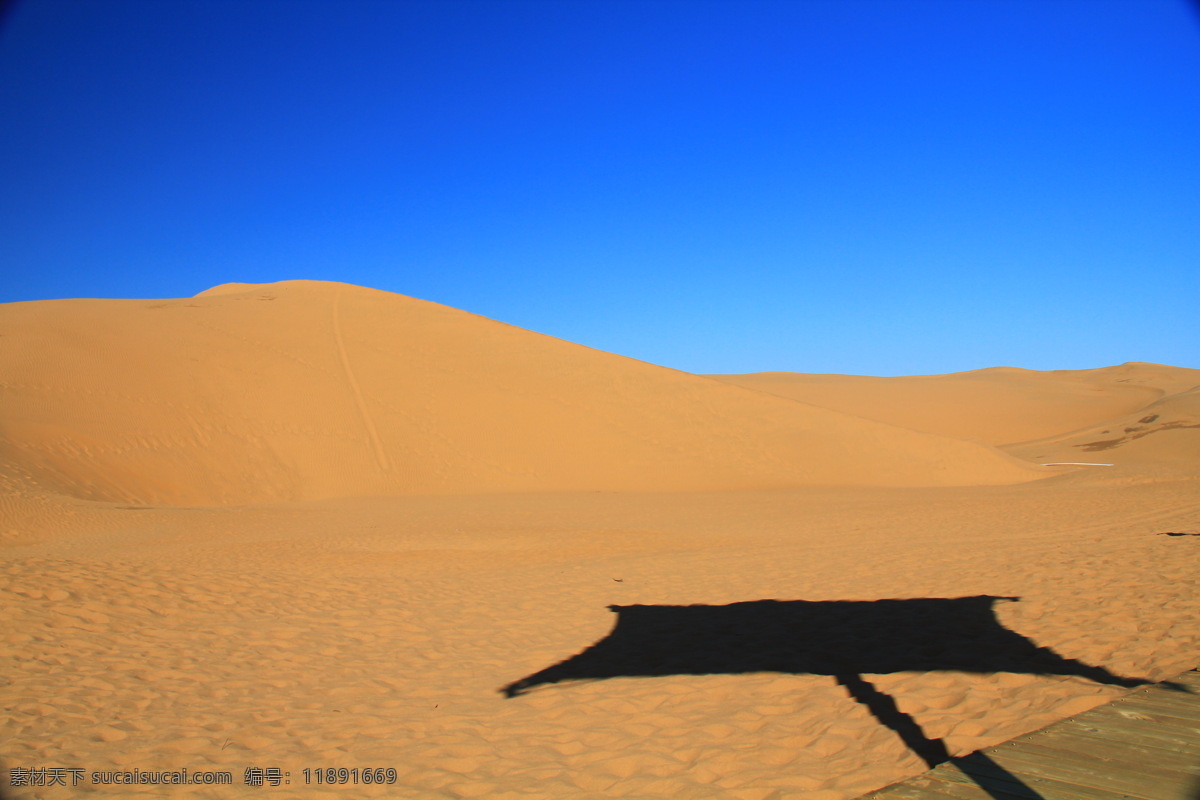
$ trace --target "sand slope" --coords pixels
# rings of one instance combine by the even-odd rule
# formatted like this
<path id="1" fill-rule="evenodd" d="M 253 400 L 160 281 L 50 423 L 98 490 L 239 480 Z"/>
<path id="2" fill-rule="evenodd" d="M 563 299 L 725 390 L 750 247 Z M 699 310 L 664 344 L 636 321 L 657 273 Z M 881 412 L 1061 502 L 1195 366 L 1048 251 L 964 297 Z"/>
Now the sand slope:
<path id="1" fill-rule="evenodd" d="M 1132 363 L 1092 370 L 1039 371 L 1002 367 L 945 375 L 890 377 L 806 374 L 785 372 L 710 376 L 725 382 L 915 430 L 1000 445 L 1030 441 L 1086 429 L 1142 409 L 1166 396 L 1200 385 L 1200 370 L 1145 363 Z"/>
<path id="2" fill-rule="evenodd" d="M 0 456 L 9 488 L 53 492 L 85 499 L 140 504 L 212 505 L 350 496 L 473 492 L 613 490 L 658 491 L 765 488 L 810 485 L 953 485 L 1014 483 L 1038 477 L 1039 472 L 989 447 L 894 427 L 574 345 L 433 303 L 343 284 L 293 281 L 267 285 L 230 284 L 181 300 L 69 300 L 8 304 L 0 309 L 0 380 L 3 386 Z"/>
<path id="3" fill-rule="evenodd" d="M 1134 412 L 1118 416 L 1082 430 L 1005 448 L 1016 455 L 1040 461 L 1082 461 L 1114 464 L 1119 475 L 1135 475 L 1142 478 L 1188 475 L 1200 473 L 1200 387 L 1166 396 Z"/>

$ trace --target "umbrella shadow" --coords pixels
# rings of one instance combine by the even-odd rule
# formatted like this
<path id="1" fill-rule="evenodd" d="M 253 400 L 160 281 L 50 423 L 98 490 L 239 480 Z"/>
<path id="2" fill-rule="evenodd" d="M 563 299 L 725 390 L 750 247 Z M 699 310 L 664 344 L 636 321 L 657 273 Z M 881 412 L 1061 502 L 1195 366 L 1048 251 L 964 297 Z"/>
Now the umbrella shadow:
<path id="1" fill-rule="evenodd" d="M 612 633 L 575 655 L 505 686 L 499 690 L 510 699 L 550 684 L 627 677 L 769 673 L 829 675 L 931 767 L 951 759 L 943 741 L 929 738 L 912 717 L 901 711 L 891 697 L 875 688 L 863 675 L 940 670 L 985 673 L 1002 672 L 1080 677 L 1102 684 L 1134 689 L 1153 681 L 1117 675 L 1106 669 L 1062 656 L 1003 626 L 995 615 L 998 602 L 1016 602 L 1020 598 L 983 595 L 973 597 L 893 599 L 854 601 L 759 600 L 721 605 L 609 605 L 617 617 Z M 954 761 L 985 790 L 996 781 L 1025 797 L 1038 798 L 1038 794 L 979 752 Z"/>

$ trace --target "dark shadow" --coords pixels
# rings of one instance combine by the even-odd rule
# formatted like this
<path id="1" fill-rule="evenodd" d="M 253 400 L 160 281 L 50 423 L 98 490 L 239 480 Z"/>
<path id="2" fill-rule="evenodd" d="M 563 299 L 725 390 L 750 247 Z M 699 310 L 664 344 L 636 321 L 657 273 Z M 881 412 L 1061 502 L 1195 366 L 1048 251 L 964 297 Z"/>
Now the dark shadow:
<path id="1" fill-rule="evenodd" d="M 985 595 L 959 598 L 890 599 L 871 601 L 793 601 L 759 600 L 719 606 L 611 605 L 617 617 L 612 633 L 576 655 L 501 688 L 510 699 L 547 684 L 615 678 L 772 672 L 831 676 L 932 768 L 951 759 L 943 741 L 928 738 L 913 718 L 900 710 L 892 698 L 874 687 L 863 675 L 913 671 L 1004 672 L 1081 677 L 1099 683 L 1133 689 L 1153 681 L 1116 675 L 1106 669 L 1061 656 L 1004 627 L 995 616 L 995 603 L 1020 599 Z M 955 765 L 994 797 L 1022 796 L 1036 799 L 1041 796 L 980 752 L 954 760 Z M 1008 787 L 1002 791 L 987 788 L 997 781 Z"/>
<path id="2" fill-rule="evenodd" d="M 894 700 L 857 674 L 843 674 L 835 676 L 838 683 L 847 689 L 850 697 L 868 709 L 877 720 L 897 734 L 908 748 L 924 760 L 931 769 L 951 758 L 942 740 L 929 739 L 914 719 L 900 710 Z"/>
<path id="3" fill-rule="evenodd" d="M 1163 532 L 1157 535 L 1164 535 L 1173 537 L 1196 536 L 1200 536 L 1200 533 L 1180 532 Z"/>
<path id="4" fill-rule="evenodd" d="M 1146 685 L 1149 681 L 1115 675 L 1106 669 L 1065 658 L 1002 626 L 994 614 L 994 603 L 1019 598 L 985 597 L 896 599 L 869 601 L 751 601 L 719 606 L 656 606 L 652 605 L 608 606 L 618 616 L 611 634 L 576 655 L 502 688 L 510 698 L 541 684 L 622 677 L 770 672 L 835 676 L 942 670 L 984 673 L 1003 672 L 1080 676 L 1099 683 L 1130 688 Z"/>
<path id="5" fill-rule="evenodd" d="M 951 759 L 952 763 L 961 772 L 972 780 L 982 789 L 997 800 L 1011 800 L 1015 798 L 1025 798 L 1029 800 L 1044 800 L 1043 796 L 981 751 Z"/>

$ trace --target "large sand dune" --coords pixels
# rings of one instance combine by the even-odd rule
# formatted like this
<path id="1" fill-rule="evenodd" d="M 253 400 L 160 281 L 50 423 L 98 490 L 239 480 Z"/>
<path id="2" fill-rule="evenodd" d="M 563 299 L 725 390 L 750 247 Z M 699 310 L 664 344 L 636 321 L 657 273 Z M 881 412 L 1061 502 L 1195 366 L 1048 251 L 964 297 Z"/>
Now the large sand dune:
<path id="1" fill-rule="evenodd" d="M 350 496 L 508 491 L 741 489 L 817 485 L 955 485 L 1012 483 L 1039 477 L 1032 469 L 988 447 L 905 430 L 575 345 L 432 303 L 342 284 L 298 281 L 258 286 L 228 284 L 183 301 L 75 300 L 10 304 L 0 312 L 0 379 L 4 380 L 2 457 L 47 490 L 87 499 L 146 504 L 208 505 Z"/>
<path id="2" fill-rule="evenodd" d="M 1001 742 L 1200 664 L 1200 372 L 1149 364 L 1050 374 L 1011 369 L 908 378 L 788 375 L 700 377 L 612 356 L 419 300 L 331 283 L 222 286 L 189 300 L 28 302 L 0 307 L 0 613 L 0 769 L 42 770 L 42 785 L 0 785 L 4 800 L 147 797 L 172 800 L 521 799 L 847 800 L 927 769 L 912 732 L 954 755 Z M 130 770 L 229 774 L 230 785 L 103 784 Z M 247 786 L 248 770 L 279 769 L 278 786 Z M 1112 467 L 1033 467 L 1046 461 L 1106 462 Z M 895 702 L 892 716 L 873 714 L 869 696 Z M 67 785 L 44 785 L 55 768 Z M 363 784 L 366 768 L 387 782 Z"/>

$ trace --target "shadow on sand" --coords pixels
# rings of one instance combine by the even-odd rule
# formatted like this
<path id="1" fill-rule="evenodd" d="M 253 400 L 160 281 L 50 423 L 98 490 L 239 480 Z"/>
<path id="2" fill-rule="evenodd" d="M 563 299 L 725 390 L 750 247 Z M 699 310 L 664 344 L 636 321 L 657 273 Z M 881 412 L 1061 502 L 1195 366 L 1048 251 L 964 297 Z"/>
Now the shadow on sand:
<path id="1" fill-rule="evenodd" d="M 617 617 L 613 632 L 576 655 L 503 687 L 500 691 L 511 699 L 546 684 L 613 678 L 770 672 L 830 676 L 879 721 L 898 735 L 930 768 L 951 759 L 943 741 L 929 738 L 911 716 L 899 710 L 893 698 L 875 688 L 863 675 L 940 670 L 985 673 L 1003 672 L 1081 677 L 1102 684 L 1134 689 L 1152 681 L 1119 676 L 1101 667 L 1066 658 L 1004 627 L 995 616 L 995 603 L 1020 598 L 986 596 L 848 601 L 759 600 L 719 606 L 611 605 Z M 1041 797 L 981 752 L 954 759 L 956 765 L 993 796 Z M 1004 795 L 988 786 L 1004 786 Z"/>

